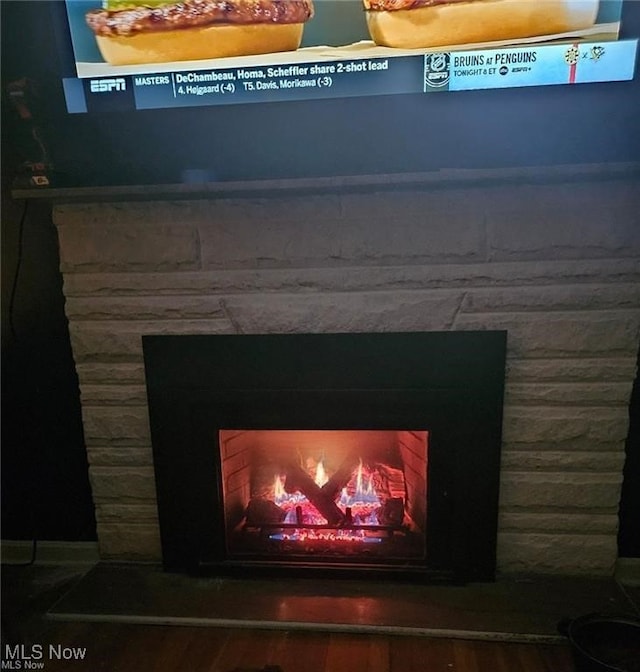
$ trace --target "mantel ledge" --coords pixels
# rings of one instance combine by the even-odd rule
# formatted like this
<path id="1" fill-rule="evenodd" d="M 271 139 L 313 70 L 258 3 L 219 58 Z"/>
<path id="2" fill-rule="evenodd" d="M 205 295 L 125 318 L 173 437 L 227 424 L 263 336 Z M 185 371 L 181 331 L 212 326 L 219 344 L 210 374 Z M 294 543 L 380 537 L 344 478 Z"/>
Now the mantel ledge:
<path id="1" fill-rule="evenodd" d="M 386 191 L 415 189 L 422 190 L 510 184 L 545 184 L 616 180 L 640 180 L 640 162 L 621 163 L 605 163 L 489 169 L 441 169 L 427 172 L 268 179 L 259 179 L 247 181 L 229 181 L 186 183 L 86 186 L 13 187 L 11 194 L 15 200 L 37 199 L 55 203 L 148 200 L 174 200 L 273 197 L 319 193 Z"/>

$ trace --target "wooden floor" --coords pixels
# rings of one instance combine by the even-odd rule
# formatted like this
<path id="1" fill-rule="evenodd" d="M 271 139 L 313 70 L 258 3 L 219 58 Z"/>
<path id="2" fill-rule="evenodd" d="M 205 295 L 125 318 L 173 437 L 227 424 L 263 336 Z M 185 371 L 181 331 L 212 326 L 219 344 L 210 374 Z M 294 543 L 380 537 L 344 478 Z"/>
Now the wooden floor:
<path id="1" fill-rule="evenodd" d="M 44 669 L 48 672 L 208 672 L 256 671 L 283 672 L 574 672 L 569 646 L 494 642 L 422 637 L 272 630 L 228 629 L 201 627 L 140 625 L 104 623 L 71 623 L 50 622 L 38 638 L 43 650 Z M 67 656 L 67 660 L 56 660 L 56 655 Z"/>
<path id="2" fill-rule="evenodd" d="M 436 637 L 412 633 L 391 635 L 382 629 L 368 634 L 332 629 L 275 629 L 205 624 L 154 625 L 137 623 L 93 621 L 86 617 L 64 619 L 58 614 L 53 619 L 53 609 L 86 574 L 76 568 L 36 566 L 14 567 L 3 565 L 0 577 L 2 588 L 2 669 L 41 670 L 48 672 L 318 672 L 575 672 L 568 643 L 563 639 L 550 644 Z M 143 608 L 151 593 L 133 591 L 134 581 L 128 588 Z M 120 593 L 127 588 L 113 582 L 107 587 Z M 401 620 L 402 613 L 396 611 L 393 621 Z M 196 593 L 186 592 L 195 601 Z M 479 597 L 478 609 L 484 606 Z"/>

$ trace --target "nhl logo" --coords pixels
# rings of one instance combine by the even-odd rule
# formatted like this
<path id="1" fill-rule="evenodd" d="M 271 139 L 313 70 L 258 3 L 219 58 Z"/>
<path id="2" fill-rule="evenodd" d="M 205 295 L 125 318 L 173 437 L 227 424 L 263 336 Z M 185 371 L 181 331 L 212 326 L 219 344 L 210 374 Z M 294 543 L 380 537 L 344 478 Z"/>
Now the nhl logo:
<path id="1" fill-rule="evenodd" d="M 424 81 L 425 91 L 432 89 L 442 89 L 448 85 L 450 77 L 449 68 L 450 57 L 448 53 L 439 53 L 426 54 L 424 57 Z"/>

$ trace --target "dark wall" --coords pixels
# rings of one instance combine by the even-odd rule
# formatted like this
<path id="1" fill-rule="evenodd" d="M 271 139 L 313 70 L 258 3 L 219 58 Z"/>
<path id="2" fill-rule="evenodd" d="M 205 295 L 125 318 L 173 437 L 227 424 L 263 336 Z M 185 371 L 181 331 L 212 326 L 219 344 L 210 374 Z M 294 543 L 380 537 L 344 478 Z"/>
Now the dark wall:
<path id="1" fill-rule="evenodd" d="M 86 540 L 95 539 L 95 523 L 89 486 L 80 412 L 78 387 L 70 346 L 67 323 L 64 314 L 58 262 L 57 238 L 48 207 L 12 202 L 3 197 L 2 222 L 2 533 L 3 539 Z"/>
<path id="2" fill-rule="evenodd" d="M 10 3 L 2 4 L 2 209 L 1 213 L 2 263 L 2 468 L 1 476 L 2 534 L 3 539 L 76 540 L 96 539 L 94 514 L 89 485 L 80 410 L 78 383 L 72 357 L 59 268 L 57 233 L 51 219 L 51 208 L 48 204 L 12 200 L 10 193 L 14 180 L 22 174 L 22 162 L 39 158 L 39 147 L 32 137 L 33 121 L 22 119 L 6 95 L 9 83 L 26 76 L 38 82 L 41 68 L 33 51 L 24 49 L 24 34 L 16 30 L 16 26 L 6 22 L 6 9 L 37 3 Z M 14 49 L 18 36 L 23 45 L 22 49 Z"/>

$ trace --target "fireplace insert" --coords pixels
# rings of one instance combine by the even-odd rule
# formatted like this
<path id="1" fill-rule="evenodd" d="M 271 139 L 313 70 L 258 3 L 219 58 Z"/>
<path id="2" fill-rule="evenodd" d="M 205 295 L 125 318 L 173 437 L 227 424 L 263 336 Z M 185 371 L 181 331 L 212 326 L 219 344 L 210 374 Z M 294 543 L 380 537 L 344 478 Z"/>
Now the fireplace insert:
<path id="1" fill-rule="evenodd" d="M 226 543 L 230 556 L 235 558 L 266 557 L 277 560 L 290 559 L 342 562 L 369 560 L 392 561 L 425 557 L 427 431 L 353 430 L 224 430 L 220 431 L 219 451 L 221 464 Z"/>
<path id="2" fill-rule="evenodd" d="M 494 578 L 506 332 L 423 332 L 419 333 L 145 336 L 143 342 L 163 559 L 165 570 L 233 575 L 262 574 L 356 576 L 360 574 L 451 581 L 488 580 Z"/>

